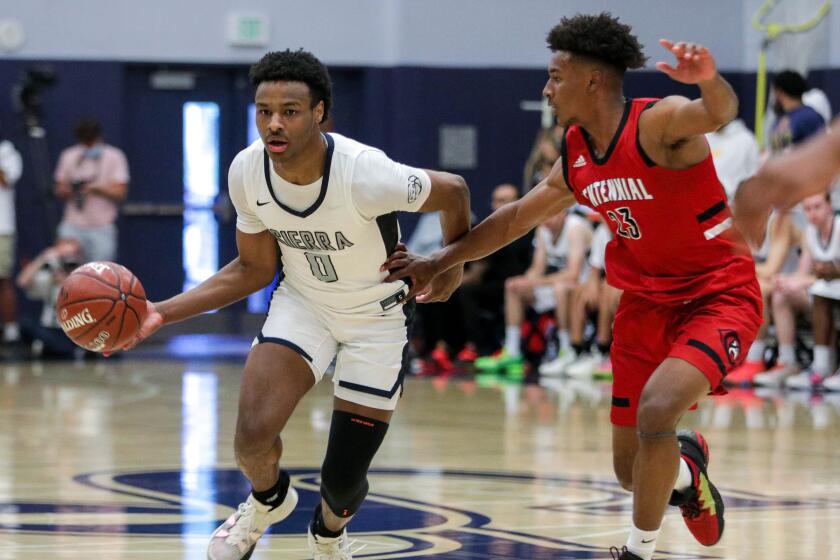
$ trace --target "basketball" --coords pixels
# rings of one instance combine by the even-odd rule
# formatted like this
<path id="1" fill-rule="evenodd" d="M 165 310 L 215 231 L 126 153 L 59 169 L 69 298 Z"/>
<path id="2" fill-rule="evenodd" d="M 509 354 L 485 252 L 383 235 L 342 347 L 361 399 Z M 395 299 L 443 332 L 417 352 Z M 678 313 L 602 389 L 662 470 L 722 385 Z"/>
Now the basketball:
<path id="1" fill-rule="evenodd" d="M 115 262 L 89 262 L 75 269 L 62 283 L 56 305 L 57 316 L 62 329 L 73 342 L 84 349 L 95 352 L 108 352 L 118 349 L 136 335 L 147 314 L 145 291 L 137 277 L 125 267 Z"/>

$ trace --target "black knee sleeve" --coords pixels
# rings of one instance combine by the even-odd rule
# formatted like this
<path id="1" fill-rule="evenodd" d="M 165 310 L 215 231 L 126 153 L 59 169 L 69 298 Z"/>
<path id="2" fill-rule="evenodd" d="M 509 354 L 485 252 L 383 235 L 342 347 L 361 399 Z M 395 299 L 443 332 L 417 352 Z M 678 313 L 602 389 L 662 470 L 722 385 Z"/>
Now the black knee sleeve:
<path id="1" fill-rule="evenodd" d="M 355 514 L 367 494 L 368 488 L 367 473 L 371 462 L 382 442 L 388 429 L 387 423 L 342 411 L 333 411 L 328 447 L 321 472 L 321 494 L 333 513 L 340 517 L 349 517 Z"/>

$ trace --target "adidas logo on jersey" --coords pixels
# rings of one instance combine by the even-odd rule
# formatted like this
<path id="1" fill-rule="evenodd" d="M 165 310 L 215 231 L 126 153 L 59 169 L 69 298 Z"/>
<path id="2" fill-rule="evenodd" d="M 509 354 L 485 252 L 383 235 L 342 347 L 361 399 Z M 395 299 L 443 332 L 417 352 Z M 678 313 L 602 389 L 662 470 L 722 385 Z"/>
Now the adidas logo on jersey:
<path id="1" fill-rule="evenodd" d="M 586 165 L 586 161 L 583 155 L 581 153 L 573 165 L 574 168 L 577 168 L 582 167 Z"/>

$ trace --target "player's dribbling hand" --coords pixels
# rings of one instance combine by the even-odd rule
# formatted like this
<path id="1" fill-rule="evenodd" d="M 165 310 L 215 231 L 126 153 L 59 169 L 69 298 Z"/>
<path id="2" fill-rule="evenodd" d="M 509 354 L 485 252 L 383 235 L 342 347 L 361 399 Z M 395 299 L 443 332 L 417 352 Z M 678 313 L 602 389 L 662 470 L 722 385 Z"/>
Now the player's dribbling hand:
<path id="1" fill-rule="evenodd" d="M 709 50 L 704 46 L 694 43 L 681 42 L 675 43 L 666 39 L 660 39 L 659 44 L 676 56 L 676 67 L 672 66 L 665 62 L 657 62 L 655 67 L 676 81 L 688 84 L 694 84 L 713 79 L 717 73 L 716 64 Z"/>
<path id="2" fill-rule="evenodd" d="M 147 310 L 147 314 L 136 336 L 120 348 L 123 352 L 132 349 L 143 340 L 158 330 L 163 325 L 164 321 L 163 315 L 158 310 L 152 301 L 146 300 Z M 106 358 L 112 353 L 105 353 Z"/>

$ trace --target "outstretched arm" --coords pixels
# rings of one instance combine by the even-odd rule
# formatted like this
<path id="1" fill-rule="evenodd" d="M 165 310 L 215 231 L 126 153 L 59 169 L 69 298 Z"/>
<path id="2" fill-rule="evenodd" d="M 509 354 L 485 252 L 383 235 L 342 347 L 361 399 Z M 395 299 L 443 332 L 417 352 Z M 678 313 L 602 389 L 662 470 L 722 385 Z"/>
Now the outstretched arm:
<path id="1" fill-rule="evenodd" d="M 548 217 L 573 205 L 575 200 L 562 177 L 562 164 L 559 159 L 547 178 L 518 201 L 504 206 L 492 214 L 466 235 L 427 258 L 412 256 L 403 251 L 397 251 L 383 264 L 383 269 L 398 269 L 387 277 L 386 282 L 409 277 L 413 280 L 410 297 L 425 289 L 433 277 L 459 264 L 484 257 L 524 235 Z M 417 301 L 429 301 L 435 294 Z"/>
<path id="2" fill-rule="evenodd" d="M 124 346 L 122 350 L 128 350 L 152 334 L 165 324 L 178 322 L 208 311 L 221 308 L 238 301 L 269 284 L 276 274 L 278 259 L 276 240 L 268 230 L 255 234 L 247 234 L 237 229 L 236 236 L 239 256 L 196 287 L 164 301 L 155 303 L 147 302 L 148 314 L 142 325 L 138 335 Z"/>
<path id="3" fill-rule="evenodd" d="M 818 135 L 802 145 L 784 154 L 769 160 L 761 167 L 755 176 L 741 183 L 734 198 L 733 209 L 734 222 L 739 229 L 752 243 L 759 244 L 763 238 L 768 216 L 774 208 L 785 209 L 789 208 L 808 196 L 825 192 L 840 172 L 840 119 L 835 119 L 830 126 L 827 134 Z"/>
<path id="4" fill-rule="evenodd" d="M 738 103 L 735 94 L 727 82 L 718 74 L 714 58 L 704 46 L 688 43 L 673 43 L 664 39 L 659 42 L 676 57 L 676 67 L 663 62 L 657 62 L 657 68 L 676 81 L 688 84 L 696 84 L 700 89 L 701 97 L 693 100 L 680 96 L 669 96 L 656 103 L 653 107 L 643 112 L 639 121 L 639 139 L 644 150 L 657 164 L 674 169 L 682 169 L 695 165 L 709 156 L 709 146 L 703 134 L 716 130 L 736 116 Z"/>

